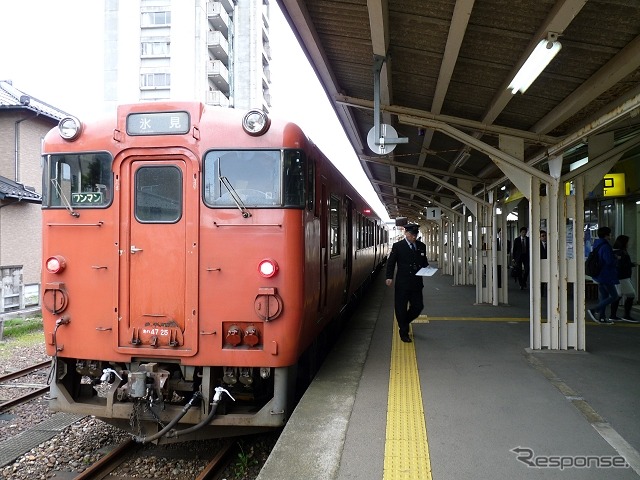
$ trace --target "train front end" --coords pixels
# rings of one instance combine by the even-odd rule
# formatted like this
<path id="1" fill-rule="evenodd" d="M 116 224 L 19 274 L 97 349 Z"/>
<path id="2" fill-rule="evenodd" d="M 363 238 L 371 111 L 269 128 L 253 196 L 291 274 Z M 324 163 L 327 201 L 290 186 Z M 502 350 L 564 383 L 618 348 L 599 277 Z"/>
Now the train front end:
<path id="1" fill-rule="evenodd" d="M 243 117 L 232 111 L 176 102 L 121 106 L 116 119 L 86 124 L 70 117 L 45 137 L 43 193 L 43 313 L 47 351 L 54 358 L 55 374 L 51 387 L 51 409 L 95 416 L 131 432 L 140 441 L 168 442 L 229 435 L 282 426 L 290 413 L 294 368 L 304 341 L 305 324 L 311 323 L 309 282 L 304 279 L 315 269 L 305 267 L 308 175 L 303 138 L 296 127 L 274 127 L 256 110 Z"/>

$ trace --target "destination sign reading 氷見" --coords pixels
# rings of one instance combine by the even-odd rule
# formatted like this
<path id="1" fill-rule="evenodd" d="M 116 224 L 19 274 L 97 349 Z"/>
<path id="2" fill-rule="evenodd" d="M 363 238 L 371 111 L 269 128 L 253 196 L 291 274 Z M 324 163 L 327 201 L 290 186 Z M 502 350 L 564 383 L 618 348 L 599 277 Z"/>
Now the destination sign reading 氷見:
<path id="1" fill-rule="evenodd" d="M 189 132 L 190 126 L 189 116 L 188 112 L 180 111 L 174 112 L 135 113 L 128 116 L 126 126 L 127 134 L 133 136 L 158 135 L 185 134 Z"/>

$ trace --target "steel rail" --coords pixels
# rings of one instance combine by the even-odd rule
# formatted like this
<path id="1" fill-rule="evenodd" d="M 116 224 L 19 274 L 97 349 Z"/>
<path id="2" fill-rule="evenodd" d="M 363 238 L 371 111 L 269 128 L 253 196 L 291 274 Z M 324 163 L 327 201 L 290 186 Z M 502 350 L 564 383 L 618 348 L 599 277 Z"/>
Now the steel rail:
<path id="1" fill-rule="evenodd" d="M 217 478 L 213 475 L 215 475 L 221 472 L 226 464 L 225 461 L 231 449 L 233 444 L 233 439 L 225 443 L 214 457 L 205 467 L 195 480 L 207 480 Z"/>
<path id="2" fill-rule="evenodd" d="M 125 461 L 129 453 L 137 451 L 142 446 L 135 442 L 130 438 L 129 438 L 112 450 L 99 460 L 74 478 L 74 480 L 99 480 L 105 478 L 114 470 Z"/>
<path id="3" fill-rule="evenodd" d="M 49 386 L 38 386 L 36 387 L 24 387 L 27 388 L 36 388 L 36 389 L 13 399 L 0 403 L 0 412 L 4 411 L 43 395 L 49 391 Z M 51 361 L 47 361 L 31 365 L 22 369 L 7 374 L 0 377 L 0 384 L 18 378 L 25 376 L 33 372 L 44 368 L 50 365 Z M 5 385 L 0 385 L 0 387 L 7 388 L 22 386 L 24 385 L 15 385 L 7 384 Z"/>
<path id="4" fill-rule="evenodd" d="M 8 374 L 0 376 L 0 383 L 24 376 L 29 373 L 41 369 L 50 365 L 52 361 L 48 360 L 37 364 L 32 365 Z"/>
<path id="5" fill-rule="evenodd" d="M 25 394 L 16 398 L 12 399 L 0 404 L 0 413 L 8 409 L 43 395 L 49 391 L 49 386 L 46 386 Z"/>

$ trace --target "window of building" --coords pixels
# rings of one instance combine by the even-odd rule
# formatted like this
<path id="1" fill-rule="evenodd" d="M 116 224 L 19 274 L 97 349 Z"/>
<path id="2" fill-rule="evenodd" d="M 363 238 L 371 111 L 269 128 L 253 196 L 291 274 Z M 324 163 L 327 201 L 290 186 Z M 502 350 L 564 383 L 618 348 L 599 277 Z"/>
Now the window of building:
<path id="1" fill-rule="evenodd" d="M 144 27 L 162 26 L 166 26 L 171 24 L 171 11 L 159 11 L 155 12 L 141 12 L 141 26 Z"/>
<path id="2" fill-rule="evenodd" d="M 140 88 L 151 87 L 169 87 L 171 78 L 169 73 L 145 73 L 140 76 Z"/>
<path id="3" fill-rule="evenodd" d="M 170 42 L 166 41 L 158 42 L 143 41 L 141 44 L 141 56 L 151 56 L 155 57 L 170 56 Z"/>

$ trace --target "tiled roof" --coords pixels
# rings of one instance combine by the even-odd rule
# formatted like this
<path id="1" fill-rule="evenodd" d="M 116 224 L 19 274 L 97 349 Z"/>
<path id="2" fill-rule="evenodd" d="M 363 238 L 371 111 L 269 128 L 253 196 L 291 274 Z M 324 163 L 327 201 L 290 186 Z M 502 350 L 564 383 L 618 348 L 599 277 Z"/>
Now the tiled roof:
<path id="1" fill-rule="evenodd" d="M 19 108 L 37 112 L 41 115 L 47 116 L 55 120 L 59 120 L 69 115 L 69 114 L 46 103 L 39 100 L 16 88 L 9 81 L 0 80 L 0 109 L 10 108 L 14 109 Z"/>
<path id="2" fill-rule="evenodd" d="M 4 177 L 0 176 L 0 201 L 10 201 L 14 200 L 32 203 L 42 203 L 42 196 L 36 192 L 32 187 L 28 187 Z"/>

